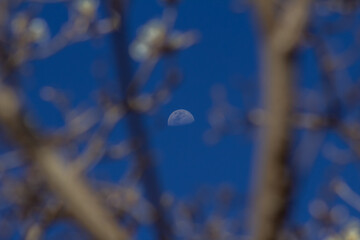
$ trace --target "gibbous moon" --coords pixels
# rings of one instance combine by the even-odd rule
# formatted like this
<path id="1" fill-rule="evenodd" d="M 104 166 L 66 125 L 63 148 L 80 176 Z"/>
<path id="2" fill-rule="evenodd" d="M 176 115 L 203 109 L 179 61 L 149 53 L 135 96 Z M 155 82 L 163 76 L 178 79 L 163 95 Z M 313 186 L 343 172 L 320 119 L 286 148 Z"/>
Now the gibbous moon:
<path id="1" fill-rule="evenodd" d="M 175 126 L 186 125 L 192 123 L 194 120 L 194 118 L 192 114 L 188 111 L 184 109 L 179 109 L 171 113 L 168 119 L 168 125 L 171 126 Z"/>

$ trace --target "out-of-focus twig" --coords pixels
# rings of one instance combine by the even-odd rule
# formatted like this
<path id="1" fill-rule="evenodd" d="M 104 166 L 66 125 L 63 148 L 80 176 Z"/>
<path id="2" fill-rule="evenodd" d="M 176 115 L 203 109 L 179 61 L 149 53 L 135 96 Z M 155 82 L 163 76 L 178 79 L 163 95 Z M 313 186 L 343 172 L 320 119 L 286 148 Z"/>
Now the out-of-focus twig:
<path id="1" fill-rule="evenodd" d="M 114 47 L 116 53 L 118 70 L 120 70 L 120 76 L 119 80 L 120 84 L 122 97 L 126 99 L 130 111 L 127 118 L 130 136 L 141 140 L 141 147 L 135 146 L 131 147 L 138 150 L 133 154 L 136 160 L 136 175 L 139 175 L 145 190 L 145 193 L 149 201 L 154 206 L 154 224 L 159 240 L 169 240 L 173 238 L 172 226 L 164 209 L 160 202 L 162 191 L 159 179 L 153 158 L 149 148 L 149 141 L 147 133 L 143 124 L 142 116 L 132 107 L 134 98 L 138 97 L 140 88 L 148 78 L 148 77 L 157 62 L 159 51 L 163 50 L 157 45 L 159 40 L 163 44 L 164 37 L 162 29 L 154 29 L 150 28 L 149 31 L 155 30 L 157 34 L 149 34 L 150 42 L 155 44 L 155 49 L 148 49 L 151 53 L 143 63 L 141 71 L 136 75 L 134 80 L 131 64 L 131 60 L 129 54 L 129 46 L 127 37 L 126 6 L 127 1 L 118 1 L 110 0 L 109 5 L 110 9 L 118 13 L 122 18 L 122 29 L 113 33 Z M 138 74 L 143 74 L 140 76 Z"/>
<path id="2" fill-rule="evenodd" d="M 1 83 L 0 88 L 0 123 L 4 130 L 14 142 L 22 148 L 22 152 L 25 158 L 31 161 L 42 176 L 44 181 L 58 198 L 63 201 L 68 211 L 97 239 L 107 239 L 111 240 L 128 239 L 128 235 L 125 229 L 118 226 L 114 218 L 111 214 L 101 203 L 99 198 L 88 186 L 79 174 L 65 166 L 61 155 L 44 141 L 39 139 L 34 131 L 24 120 L 25 119 L 22 113 L 19 100 L 13 89 Z"/>
<path id="3" fill-rule="evenodd" d="M 47 43 L 35 49 L 31 55 L 31 59 L 41 59 L 46 58 L 54 54 L 67 46 L 78 42 L 90 40 L 93 36 L 90 35 L 91 32 L 94 35 L 101 35 L 109 33 L 113 31 L 119 27 L 119 20 L 115 18 L 113 19 L 104 19 L 98 20 L 92 25 L 88 22 L 82 19 L 78 20 L 76 19 L 72 21 L 78 21 L 78 25 L 81 25 L 83 29 L 79 30 L 77 25 L 74 28 L 74 23 L 70 22 L 64 26 L 58 34 L 52 39 Z"/>
<path id="4" fill-rule="evenodd" d="M 104 155 L 105 151 L 106 140 L 110 132 L 124 115 L 125 114 L 125 110 L 117 106 L 113 106 L 108 109 L 106 109 L 103 121 L 101 122 L 98 130 L 89 141 L 87 148 L 85 149 L 83 153 L 73 164 L 73 168 L 80 173 L 85 171 L 88 167 L 95 164 Z"/>
<path id="5" fill-rule="evenodd" d="M 360 212 L 360 196 L 355 192 L 343 181 L 339 179 L 337 179 L 332 183 L 335 193 L 343 200 L 358 211 Z"/>

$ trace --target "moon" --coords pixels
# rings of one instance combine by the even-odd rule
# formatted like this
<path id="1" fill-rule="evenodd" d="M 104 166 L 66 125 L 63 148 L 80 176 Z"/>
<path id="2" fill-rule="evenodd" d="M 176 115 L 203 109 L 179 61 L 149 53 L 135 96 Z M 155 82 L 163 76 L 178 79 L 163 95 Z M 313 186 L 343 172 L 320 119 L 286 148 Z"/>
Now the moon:
<path id="1" fill-rule="evenodd" d="M 191 124 L 193 121 L 194 123 L 194 118 L 192 114 L 188 111 L 184 109 L 178 109 L 171 113 L 168 119 L 168 125 L 171 126 L 177 126 Z"/>

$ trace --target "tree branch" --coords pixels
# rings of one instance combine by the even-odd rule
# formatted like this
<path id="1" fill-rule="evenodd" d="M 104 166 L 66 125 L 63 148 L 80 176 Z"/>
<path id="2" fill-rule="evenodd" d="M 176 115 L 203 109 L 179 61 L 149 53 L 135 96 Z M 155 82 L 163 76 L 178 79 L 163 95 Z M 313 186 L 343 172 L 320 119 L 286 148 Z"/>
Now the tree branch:
<path id="1" fill-rule="evenodd" d="M 120 75 L 119 79 L 121 94 L 126 99 L 128 107 L 130 111 L 127 116 L 129 134 L 134 138 L 140 139 L 141 143 L 140 148 L 135 141 L 132 148 L 137 150 L 133 153 L 136 160 L 137 172 L 140 176 L 147 198 L 154 208 L 155 210 L 155 221 L 154 223 L 158 239 L 163 240 L 168 240 L 173 239 L 173 231 L 168 217 L 160 201 L 162 193 L 162 188 L 154 161 L 149 146 L 149 137 L 144 126 L 142 116 L 131 108 L 128 99 L 138 94 L 136 87 L 133 89 L 131 85 L 139 76 L 133 77 L 133 73 L 131 65 L 131 60 L 128 52 L 129 46 L 127 37 L 128 37 L 127 29 L 126 6 L 129 2 L 125 0 L 121 1 L 109 0 L 109 8 L 122 17 L 122 27 L 117 31 L 113 33 L 113 42 L 116 55 L 117 68 L 119 69 Z M 144 75 L 147 75 L 149 66 L 152 71 L 152 63 L 148 66 L 146 66 L 145 72 L 140 72 Z M 135 92 L 131 92 L 129 97 L 129 90 Z M 148 76 L 140 76 L 145 78 Z"/>
<path id="2" fill-rule="evenodd" d="M 292 129 L 291 125 L 292 103 L 292 67 L 291 54 L 299 41 L 306 25 L 308 9 L 312 0 L 293 0 L 284 9 L 283 14 L 279 17 L 279 21 L 272 32 L 266 36 L 263 48 L 262 64 L 263 92 L 263 99 L 265 110 L 265 125 L 261 137 L 260 153 L 259 160 L 256 171 L 255 193 L 256 195 L 253 215 L 252 230 L 252 239 L 259 240 L 272 240 L 277 239 L 287 208 L 288 203 L 290 196 L 290 178 L 287 160 L 288 160 L 291 143 L 291 136 Z M 258 11 L 262 12 L 272 6 L 268 1 L 257 1 Z M 264 25 L 267 18 L 261 17 L 260 19 Z M 265 16 L 274 14 L 269 13 Z"/>
<path id="3" fill-rule="evenodd" d="M 274 0 L 255 0 L 254 3 L 255 6 L 257 11 L 260 22 L 261 25 L 265 34 L 269 33 L 273 29 L 274 21 L 275 23 L 274 14 Z"/>
<path id="4" fill-rule="evenodd" d="M 65 166 L 62 157 L 57 151 L 40 139 L 33 130 L 27 124 L 24 117 L 21 112 L 20 103 L 14 90 L 2 84 L 0 86 L 0 123 L 3 129 L 14 142 L 21 147 L 24 157 L 32 161 L 34 167 L 38 169 L 44 181 L 58 198 L 63 201 L 67 209 L 74 217 L 81 224 L 97 239 L 120 240 L 124 239 L 129 239 L 126 230 L 118 227 L 115 219 L 111 214 L 101 203 L 99 197 L 90 188 L 76 171 L 73 171 Z"/>

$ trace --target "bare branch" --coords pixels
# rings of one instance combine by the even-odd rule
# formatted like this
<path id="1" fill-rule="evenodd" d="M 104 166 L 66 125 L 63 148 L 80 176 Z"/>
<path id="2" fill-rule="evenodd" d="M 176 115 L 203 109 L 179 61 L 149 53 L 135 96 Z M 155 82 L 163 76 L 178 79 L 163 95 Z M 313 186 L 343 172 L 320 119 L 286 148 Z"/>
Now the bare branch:
<path id="1" fill-rule="evenodd" d="M 343 181 L 339 179 L 333 183 L 333 187 L 336 194 L 343 200 L 358 211 L 360 212 L 360 196 L 355 192 Z"/>
<path id="2" fill-rule="evenodd" d="M 283 15 L 278 19 L 282 20 L 276 25 L 272 34 L 268 36 L 267 40 L 264 44 L 263 54 L 262 58 L 263 62 L 263 92 L 266 122 L 261 137 L 260 153 L 259 160 L 256 171 L 256 196 L 253 215 L 252 230 L 252 238 L 255 240 L 272 240 L 277 239 L 286 212 L 290 194 L 290 182 L 289 171 L 287 162 L 290 149 L 292 127 L 291 125 L 292 103 L 292 64 L 290 55 L 296 46 L 303 32 L 307 19 L 307 13 L 312 0 L 298 0 L 290 2 L 284 10 Z M 262 2 L 258 6 L 259 11 L 263 11 L 268 7 L 269 3 Z M 267 19 L 261 18 L 262 22 Z"/>
<path id="3" fill-rule="evenodd" d="M 274 10 L 274 4 L 275 0 L 255 0 L 254 3 L 255 6 L 260 20 L 260 24 L 261 24 L 265 33 L 269 33 L 273 29 L 274 21 L 275 23 Z"/>
<path id="4" fill-rule="evenodd" d="M 0 85 L 0 122 L 5 129 L 6 133 L 23 148 L 23 153 L 26 158 L 31 159 L 46 183 L 50 188 L 64 203 L 70 213 L 97 239 L 107 239 L 111 240 L 128 239 L 128 236 L 125 230 L 117 226 L 116 222 L 111 214 L 102 204 L 96 194 L 92 191 L 78 174 L 65 166 L 62 157 L 51 147 L 36 137 L 32 130 L 25 122 L 20 110 L 20 103 L 14 91 L 5 85 Z"/>

